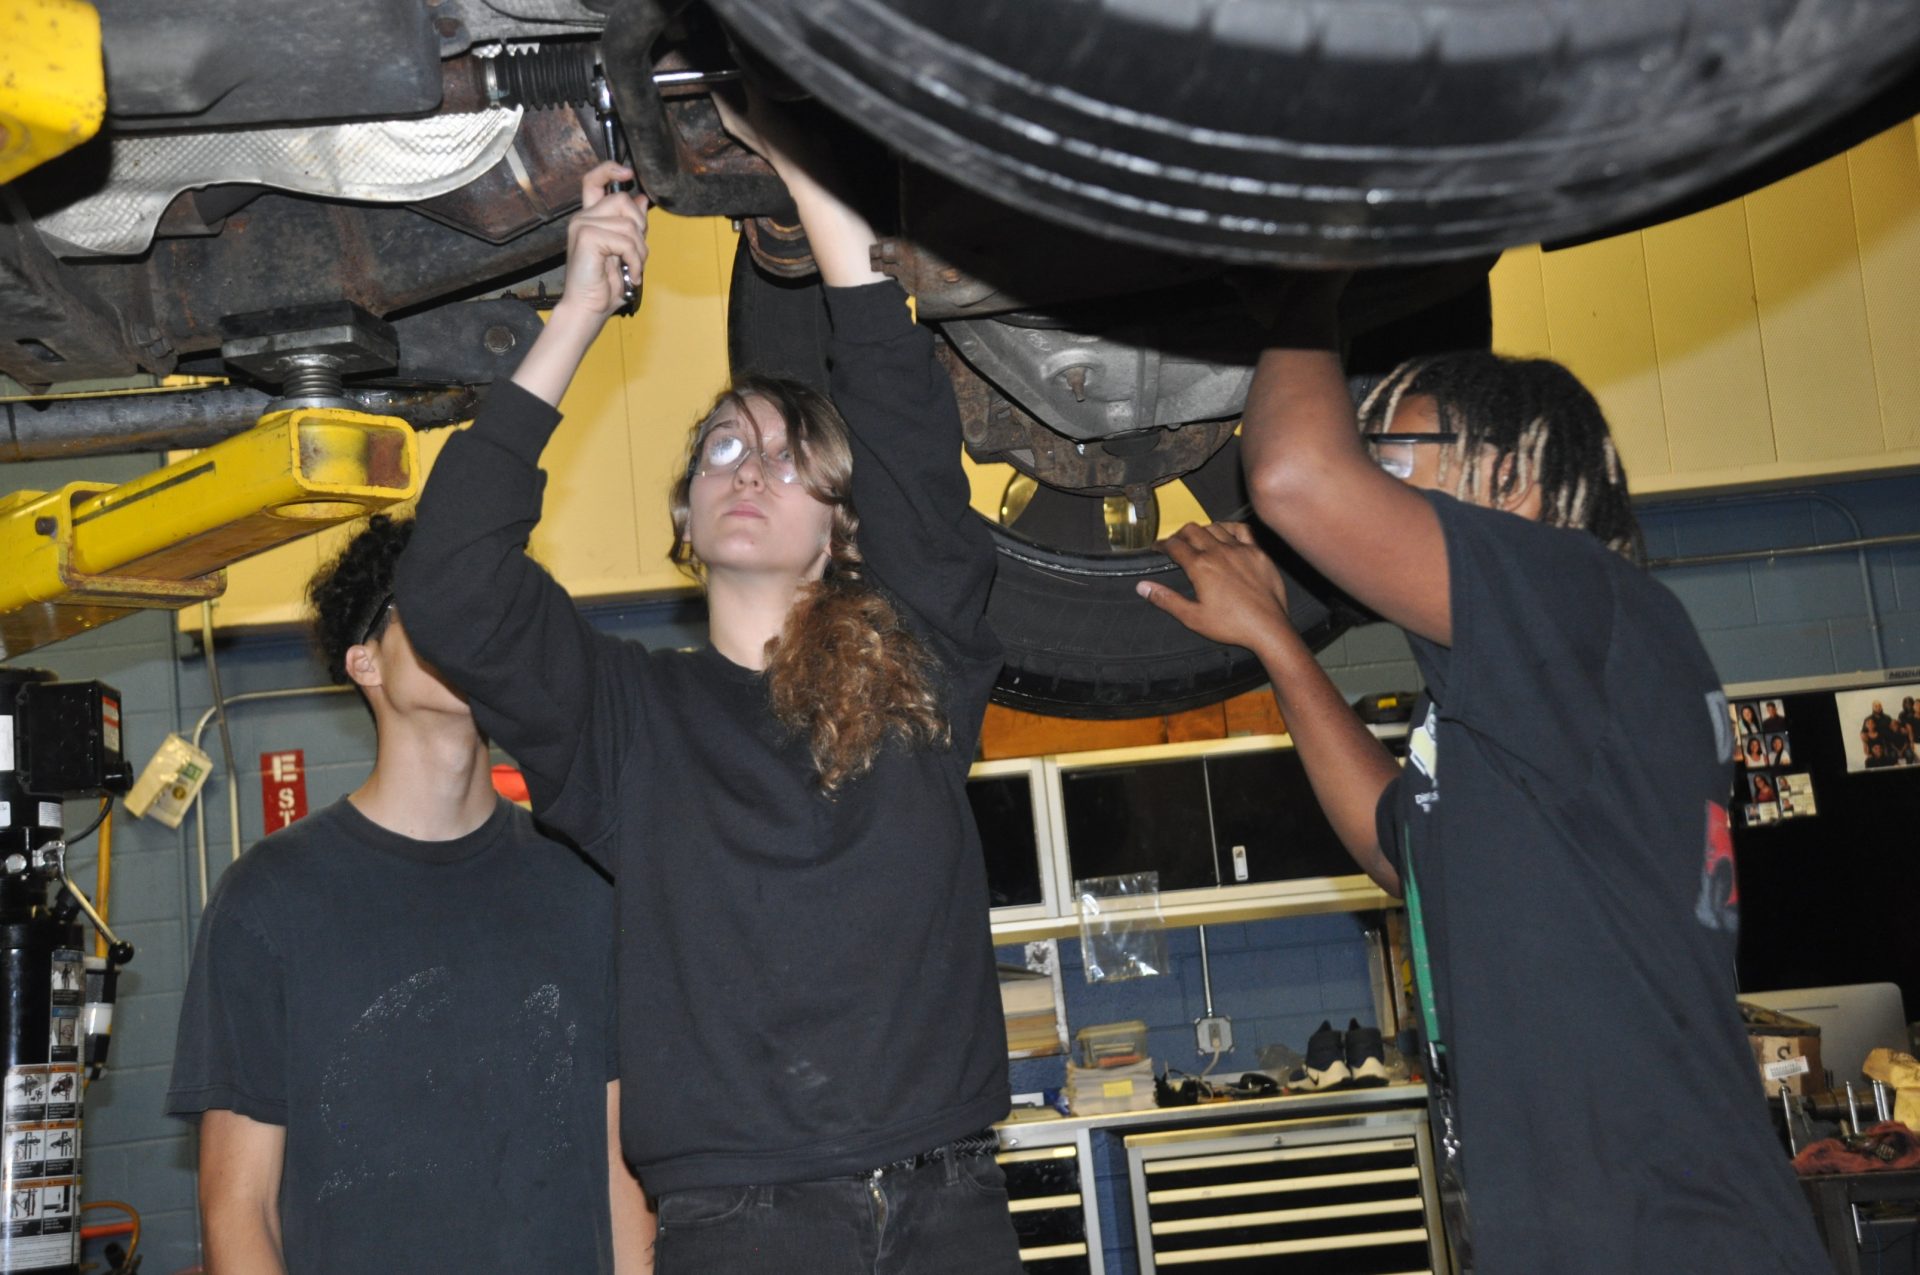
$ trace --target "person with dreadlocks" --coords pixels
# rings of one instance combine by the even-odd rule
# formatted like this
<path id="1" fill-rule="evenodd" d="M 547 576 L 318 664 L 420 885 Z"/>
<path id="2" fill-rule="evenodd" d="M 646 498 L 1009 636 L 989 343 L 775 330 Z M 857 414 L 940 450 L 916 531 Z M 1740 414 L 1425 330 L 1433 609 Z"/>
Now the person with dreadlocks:
<path id="1" fill-rule="evenodd" d="M 604 865 L 616 879 L 622 1132 L 625 1152 L 657 1206 L 659 1274 L 1014 1275 L 1021 1267 L 992 1125 L 1009 1111 L 1010 1093 L 983 854 L 964 787 L 1001 650 L 983 614 L 995 557 L 984 527 L 971 515 L 954 394 L 898 284 L 870 268 L 873 228 L 821 178 L 807 136 L 726 107 L 723 118 L 786 180 L 818 264 L 831 323 L 832 399 L 784 380 L 738 379 L 692 429 L 684 467 L 672 489 L 673 555 L 706 590 L 710 644 L 695 651 L 656 650 L 598 632 L 524 549 L 541 510 L 539 454 L 560 420 L 556 407 L 588 347 L 621 301 L 621 266 L 638 283 L 645 260 L 643 208 L 605 183 L 631 174 L 604 164 L 583 178 L 581 212 L 573 219 L 564 296 L 509 385 L 496 385 L 475 425 L 447 444 L 428 483 L 398 581 L 398 601 L 420 650 L 471 698 L 476 719 L 524 768 L 539 816 Z"/>
<path id="2" fill-rule="evenodd" d="M 1338 276 L 1305 276 L 1286 296 L 1246 401 L 1242 446 L 1257 515 L 1334 584 L 1406 632 L 1427 686 L 1414 711 L 1404 770 L 1367 730 L 1288 622 L 1283 579 L 1246 525 L 1186 526 L 1163 545 L 1192 581 L 1195 597 L 1143 583 L 1141 593 L 1198 633 L 1258 654 L 1322 809 L 1361 869 L 1407 904 L 1445 1213 L 1460 1269 L 1483 1275 L 1681 1270 L 1799 1275 L 1827 1269 L 1807 1208 L 1775 1136 L 1735 1001 L 1736 902 L 1729 817 L 1734 731 L 1720 684 L 1680 603 L 1642 569 L 1625 473 L 1597 403 L 1572 374 L 1554 363 L 1467 352 L 1408 362 L 1378 384 L 1356 412 L 1336 353 Z"/>

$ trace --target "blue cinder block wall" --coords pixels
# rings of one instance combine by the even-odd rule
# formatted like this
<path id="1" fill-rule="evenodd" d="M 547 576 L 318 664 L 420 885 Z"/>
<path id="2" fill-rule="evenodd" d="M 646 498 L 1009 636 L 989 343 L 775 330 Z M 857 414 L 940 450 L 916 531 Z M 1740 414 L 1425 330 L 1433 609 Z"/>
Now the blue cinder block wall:
<path id="1" fill-rule="evenodd" d="M 112 1069 L 88 1094 L 84 1163 L 88 1199 L 126 1199 L 143 1213 L 145 1269 L 167 1275 L 199 1262 L 191 1131 L 161 1114 L 193 929 L 201 908 L 191 819 L 179 832 L 121 817 L 114 832 L 113 918 L 141 951 L 122 981 Z M 1733 683 L 1920 664 L 1920 544 L 1851 554 L 1659 568 L 1658 573 L 1686 603 L 1723 678 Z M 1221 1068 L 1251 1067 L 1261 1044 L 1279 1041 L 1298 1048 L 1322 1018 L 1366 1017 L 1370 1006 L 1358 918 L 1332 917 L 1210 928 L 1216 1007 L 1235 1018 L 1236 1048 Z M 1658 559 L 1920 532 L 1920 476 L 1826 485 L 1814 494 L 1643 507 L 1649 554 Z M 206 665 L 193 644 L 176 638 L 171 614 L 131 618 L 16 660 L 70 679 L 101 677 L 123 691 L 129 756 L 142 765 L 170 729 L 187 735 L 211 701 Z M 306 749 L 310 805 L 329 803 L 356 785 L 372 763 L 372 725 L 352 695 L 240 704 L 231 711 L 244 845 L 263 835 L 259 789 L 253 773 L 260 752 L 295 747 Z M 1083 989 L 1068 999 L 1075 1025 L 1140 1017 L 1151 1023 L 1154 1056 L 1195 1062 L 1189 1024 L 1199 1011 L 1197 957 L 1191 932 L 1170 933 L 1171 976 L 1145 984 Z M 1418 676 L 1398 633 L 1376 625 L 1347 634 L 1322 654 L 1323 662 L 1346 693 L 1416 689 Z M 225 693 L 310 686 L 326 680 L 302 640 L 282 636 L 238 639 L 219 648 Z M 77 478 L 122 482 L 158 465 L 152 457 L 113 457 L 0 466 L 0 491 L 52 489 Z M 702 611 L 696 602 L 661 602 L 597 611 L 594 619 L 607 629 L 665 646 L 699 641 Z M 224 774 L 217 774 L 206 791 L 210 870 L 215 877 L 231 858 Z M 91 846 L 75 860 L 78 880 L 92 880 Z M 67 813 L 69 827 L 81 827 L 90 812 L 77 805 Z M 1017 1087 L 1036 1087 L 1032 1076 L 1015 1073 Z M 210 727 L 205 743 L 218 755 L 217 735 Z"/>

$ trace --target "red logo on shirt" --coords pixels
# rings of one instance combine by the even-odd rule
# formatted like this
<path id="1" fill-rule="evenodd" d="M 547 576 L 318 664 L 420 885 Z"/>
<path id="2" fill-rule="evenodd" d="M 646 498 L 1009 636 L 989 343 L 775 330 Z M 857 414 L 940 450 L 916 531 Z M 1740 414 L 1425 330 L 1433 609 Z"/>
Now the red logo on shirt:
<path id="1" fill-rule="evenodd" d="M 1696 919 L 1709 928 L 1734 933 L 1738 927 L 1738 889 L 1729 810 L 1724 804 L 1709 801 L 1707 805 L 1707 826 L 1701 892 L 1695 908 Z"/>

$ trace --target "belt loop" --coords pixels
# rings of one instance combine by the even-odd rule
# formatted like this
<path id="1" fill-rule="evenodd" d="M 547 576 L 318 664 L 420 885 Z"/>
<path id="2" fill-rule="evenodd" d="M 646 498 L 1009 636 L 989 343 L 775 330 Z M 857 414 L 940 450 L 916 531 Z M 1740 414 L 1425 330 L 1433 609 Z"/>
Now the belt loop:
<path id="1" fill-rule="evenodd" d="M 944 1185 L 951 1187 L 957 1183 L 959 1176 L 961 1157 L 954 1154 L 947 1154 L 940 1159 L 944 1170 Z"/>
<path id="2" fill-rule="evenodd" d="M 774 1204 L 774 1188 L 770 1185 L 760 1185 L 753 1188 L 755 1206 L 764 1209 L 771 1209 Z"/>

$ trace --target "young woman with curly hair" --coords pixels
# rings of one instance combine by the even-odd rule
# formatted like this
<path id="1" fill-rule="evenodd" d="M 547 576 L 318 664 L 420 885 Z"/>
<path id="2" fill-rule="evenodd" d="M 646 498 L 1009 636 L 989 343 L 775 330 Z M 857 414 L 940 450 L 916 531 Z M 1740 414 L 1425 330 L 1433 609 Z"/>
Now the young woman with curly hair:
<path id="1" fill-rule="evenodd" d="M 946 742 L 950 734 L 935 685 L 936 667 L 888 597 L 867 581 L 858 541 L 860 520 L 851 500 L 853 445 L 848 428 L 830 399 L 796 382 L 750 375 L 736 379 L 691 432 L 687 465 L 669 498 L 675 538 L 669 556 L 712 592 L 712 567 L 694 547 L 695 486 L 705 475 L 737 476 L 753 452 L 778 447 L 771 464 L 792 468 L 793 481 L 829 513 L 825 564 L 816 577 L 810 562 L 805 586 L 791 599 L 778 639 L 767 645 L 765 676 L 772 712 L 793 735 L 807 740 L 820 787 L 829 794 L 868 771 L 890 732 L 922 743 Z M 702 528 L 706 553 L 730 555 L 756 521 L 722 502 L 706 507 L 711 527 Z"/>
<path id="2" fill-rule="evenodd" d="M 526 770 L 538 815 L 604 864 L 617 880 L 623 1150 L 659 1207 L 659 1272 L 1017 1272 L 1019 1256 L 988 1126 L 1008 1112 L 1008 1082 L 983 859 L 963 787 L 1000 654 L 983 614 L 994 554 L 970 510 L 953 394 L 897 285 L 869 268 L 873 229 L 793 155 L 803 140 L 766 144 L 729 111 L 729 123 L 766 154 L 791 190 L 823 277 L 832 324 L 832 400 L 787 382 L 747 379 L 731 387 L 692 431 L 686 465 L 672 492 L 676 557 L 705 585 L 711 645 L 692 652 L 650 650 L 598 633 L 524 549 L 540 510 L 539 452 L 559 420 L 554 406 L 620 295 L 622 264 L 637 282 L 644 263 L 644 209 L 628 195 L 602 193 L 611 165 L 588 174 L 571 232 L 565 296 L 509 386 L 496 386 L 479 421 L 447 445 L 428 484 L 398 582 L 399 605 L 423 654 L 472 700 L 477 720 Z"/>

